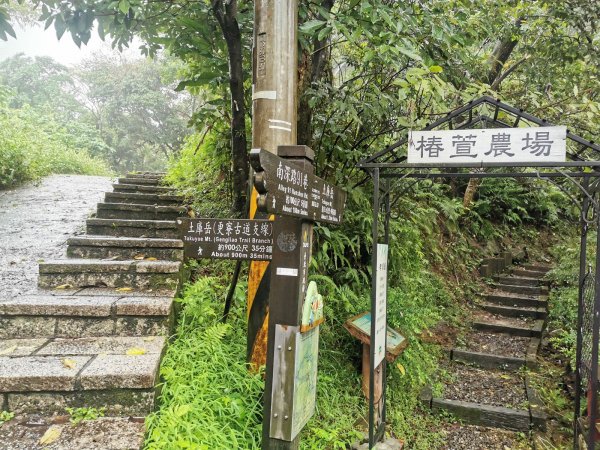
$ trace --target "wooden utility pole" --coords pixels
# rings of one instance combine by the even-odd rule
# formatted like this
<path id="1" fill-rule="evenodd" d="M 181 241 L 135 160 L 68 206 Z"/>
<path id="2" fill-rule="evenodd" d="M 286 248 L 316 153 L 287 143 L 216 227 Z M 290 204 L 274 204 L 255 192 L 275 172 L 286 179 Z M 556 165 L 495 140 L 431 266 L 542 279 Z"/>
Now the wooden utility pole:
<path id="1" fill-rule="evenodd" d="M 255 0 L 254 4 L 253 95 L 252 148 L 260 148 L 275 154 L 279 145 L 295 145 L 297 140 L 297 0 Z M 250 264 L 248 288 L 248 328 L 247 357 L 252 366 L 256 369 L 266 363 L 269 306 L 270 274 L 268 262 L 254 261 Z M 256 207 L 257 191 L 252 189 L 250 218 L 262 218 Z"/>
<path id="2" fill-rule="evenodd" d="M 312 223 L 306 223 L 299 219 L 277 216 L 274 225 L 274 259 L 271 263 L 253 262 L 250 267 L 248 302 L 249 325 L 248 336 L 248 357 L 254 368 L 267 363 L 264 400 L 263 436 L 262 449 L 297 449 L 299 444 L 298 436 L 289 441 L 271 437 L 271 421 L 276 426 L 285 426 L 292 422 L 292 417 L 282 414 L 273 413 L 271 404 L 275 332 L 276 325 L 299 326 L 301 319 L 302 304 L 306 288 L 306 279 L 312 241 Z M 307 172 L 312 171 L 312 156 L 310 150 L 302 147 L 293 147 L 297 142 L 297 0 L 255 0 L 254 5 L 255 18 L 253 54 L 253 111 L 252 148 L 277 153 L 278 147 L 282 146 L 279 156 L 292 159 Z M 251 218 L 257 214 L 257 191 L 253 189 Z"/>

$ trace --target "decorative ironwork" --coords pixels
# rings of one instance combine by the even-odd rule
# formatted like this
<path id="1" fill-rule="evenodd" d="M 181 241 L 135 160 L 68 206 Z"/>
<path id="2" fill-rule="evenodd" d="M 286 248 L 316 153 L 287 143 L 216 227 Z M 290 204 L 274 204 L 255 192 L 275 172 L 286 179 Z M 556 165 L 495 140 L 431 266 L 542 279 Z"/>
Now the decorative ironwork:
<path id="1" fill-rule="evenodd" d="M 595 277 L 591 270 L 586 275 L 583 282 L 582 297 L 582 324 L 580 332 L 582 336 L 582 345 L 581 347 L 582 361 L 579 369 L 583 388 L 587 389 L 591 377 L 593 337 L 593 321 L 595 293 Z"/>
<path id="2" fill-rule="evenodd" d="M 600 191 L 600 146 L 567 130 L 567 162 L 527 163 L 502 163 L 406 164 L 406 155 L 407 138 L 406 136 L 357 164 L 372 177 L 374 185 L 373 208 L 373 253 L 380 238 L 378 224 L 379 212 L 385 213 L 384 228 L 384 243 L 389 241 L 389 221 L 396 204 L 403 195 L 422 186 L 421 180 L 460 178 L 536 178 L 550 181 L 567 194 L 569 198 L 581 210 L 581 232 L 578 321 L 577 328 L 575 409 L 574 420 L 574 449 L 586 442 L 587 450 L 593 450 L 600 439 L 596 437 L 596 426 L 600 393 L 600 385 L 598 381 L 598 354 L 600 335 L 600 290 L 595 283 L 600 277 L 600 224 L 598 195 Z M 453 130 L 475 128 L 506 128 L 528 126 L 551 126 L 549 122 L 485 95 L 451 112 L 446 116 L 427 126 L 423 130 Z M 590 235 L 596 238 L 595 266 L 588 270 L 587 246 Z M 579 192 L 581 200 L 565 191 L 566 182 L 576 188 L 575 193 Z M 383 390 L 383 412 L 380 425 L 385 425 L 385 384 Z M 582 411 L 584 404 L 587 408 L 587 428 Z M 370 443 L 374 442 L 374 429 L 370 428 Z M 592 226 L 596 229 L 596 234 L 588 233 Z M 370 418 L 373 414 L 373 405 L 370 404 Z M 409 178 L 417 181 L 408 183 Z"/>
<path id="3" fill-rule="evenodd" d="M 552 126 L 553 124 L 544 119 L 538 117 L 488 96 L 484 96 L 450 112 L 438 120 L 426 126 L 423 130 L 446 129 L 495 128 L 513 128 L 525 124 L 531 126 Z M 567 139 L 569 143 L 568 154 L 569 159 L 573 161 L 585 161 L 600 159 L 600 146 L 586 139 L 567 130 Z M 406 161 L 406 156 L 400 154 L 399 150 L 404 148 L 407 143 L 407 135 L 384 149 L 358 163 L 359 168 L 368 163 L 397 163 Z M 408 133 L 407 127 L 403 132 Z"/>

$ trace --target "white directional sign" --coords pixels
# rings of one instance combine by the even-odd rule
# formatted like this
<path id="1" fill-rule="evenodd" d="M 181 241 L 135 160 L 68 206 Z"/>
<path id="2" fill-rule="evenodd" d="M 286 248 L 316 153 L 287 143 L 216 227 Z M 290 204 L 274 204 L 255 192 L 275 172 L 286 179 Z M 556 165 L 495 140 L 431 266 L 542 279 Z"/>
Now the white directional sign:
<path id="1" fill-rule="evenodd" d="M 373 342 L 375 354 L 375 358 L 374 367 L 377 367 L 385 357 L 386 349 L 387 313 L 387 280 L 388 258 L 388 244 L 377 244 L 377 261 L 375 293 L 376 300 L 375 323 L 375 334 Z"/>
<path id="2" fill-rule="evenodd" d="M 567 132 L 565 126 L 547 127 L 475 129 L 419 131 L 409 131 L 408 144 L 408 163 L 515 163 L 563 162 L 566 160 L 566 136 Z"/>

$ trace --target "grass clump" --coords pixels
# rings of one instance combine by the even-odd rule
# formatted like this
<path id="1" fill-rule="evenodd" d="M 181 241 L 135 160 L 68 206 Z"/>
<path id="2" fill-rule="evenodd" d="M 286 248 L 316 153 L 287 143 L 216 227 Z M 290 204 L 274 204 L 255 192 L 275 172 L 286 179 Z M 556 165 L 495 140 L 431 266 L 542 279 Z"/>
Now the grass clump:
<path id="1" fill-rule="evenodd" d="M 261 440 L 262 392 L 264 383 L 260 374 L 253 375 L 249 373 L 245 362 L 246 354 L 246 328 L 241 325 L 246 319 L 234 313 L 229 324 L 220 323 L 221 304 L 225 286 L 222 279 L 206 276 L 185 289 L 182 300 L 183 310 L 177 330 L 177 339 L 168 349 L 161 367 L 162 385 L 162 408 L 147 419 L 148 430 L 147 449 L 171 449 L 188 448 L 212 450 L 233 448 L 246 449 L 259 449 Z M 244 301 L 243 292 L 238 289 L 236 301 Z"/>
<path id="2" fill-rule="evenodd" d="M 4 411 L 0 411 L 0 426 L 9 421 L 13 419 L 15 415 L 13 412 Z"/>
<path id="3" fill-rule="evenodd" d="M 76 426 L 83 421 L 94 420 L 105 416 L 105 412 L 106 408 L 103 407 L 98 409 L 93 407 L 89 407 L 71 408 L 67 407 L 66 410 L 70 416 L 70 420 L 71 424 Z"/>

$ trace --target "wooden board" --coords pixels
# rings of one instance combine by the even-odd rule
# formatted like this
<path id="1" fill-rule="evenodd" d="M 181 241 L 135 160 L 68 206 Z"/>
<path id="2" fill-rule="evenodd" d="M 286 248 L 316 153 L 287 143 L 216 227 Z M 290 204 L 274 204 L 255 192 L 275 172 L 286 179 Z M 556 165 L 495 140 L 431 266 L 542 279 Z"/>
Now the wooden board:
<path id="1" fill-rule="evenodd" d="M 344 326 L 349 332 L 353 336 L 363 343 L 370 345 L 370 312 L 366 311 L 349 319 L 345 322 Z M 386 360 L 391 363 L 400 355 L 407 346 L 408 342 L 402 334 L 388 326 L 387 331 Z"/>
<path id="2" fill-rule="evenodd" d="M 343 190 L 304 170 L 297 164 L 261 149 L 252 149 L 250 156 L 250 161 L 256 173 L 254 179 L 254 186 L 260 194 L 257 203 L 259 210 L 268 213 L 289 216 L 319 222 L 337 224 L 341 223 L 346 198 L 346 194 Z"/>
<path id="3" fill-rule="evenodd" d="M 217 259 L 256 260 L 271 260 L 273 245 L 273 223 L 268 220 L 199 218 L 183 218 L 177 220 L 181 238 L 184 243 L 184 256 L 192 259 L 208 258 Z"/>

